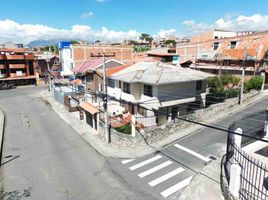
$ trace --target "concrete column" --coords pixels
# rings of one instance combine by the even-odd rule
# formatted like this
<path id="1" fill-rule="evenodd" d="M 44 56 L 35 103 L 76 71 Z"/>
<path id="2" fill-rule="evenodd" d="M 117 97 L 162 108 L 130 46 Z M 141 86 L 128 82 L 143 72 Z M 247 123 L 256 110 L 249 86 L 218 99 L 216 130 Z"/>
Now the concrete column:
<path id="1" fill-rule="evenodd" d="M 230 173 L 230 177 L 229 190 L 234 197 L 238 198 L 239 196 L 240 182 L 241 168 L 237 162 L 232 158 L 231 161 Z M 240 149 L 241 145 L 242 136 L 238 135 L 234 135 L 234 142 Z M 240 128 L 238 128 L 234 131 L 237 133 L 242 134 L 242 129 Z"/>
<path id="2" fill-rule="evenodd" d="M 268 121 L 265 121 L 264 126 L 264 138 L 268 139 Z"/>
<path id="3" fill-rule="evenodd" d="M 238 135 L 234 135 L 234 140 L 235 144 L 239 147 L 241 147 L 242 136 Z M 237 128 L 235 131 L 236 133 L 241 134 L 242 134 L 242 129 L 241 128 Z"/>
<path id="4" fill-rule="evenodd" d="M 132 137 L 135 137 L 136 135 L 136 128 L 135 123 L 136 125 L 136 120 L 134 115 L 132 115 L 131 122 L 132 120 L 131 127 L 131 131 Z"/>
<path id="5" fill-rule="evenodd" d="M 97 124 L 98 130 L 97 128 L 98 135 L 100 132 L 99 133 L 100 130 L 100 122 L 99 124 L 100 119 L 100 115 L 101 114 L 97 113 Z"/>
<path id="6" fill-rule="evenodd" d="M 229 190 L 233 196 L 237 198 L 239 197 L 240 181 L 241 168 L 238 164 L 238 162 L 237 164 L 236 162 L 232 164 L 230 170 L 230 179 Z"/>
<path id="7" fill-rule="evenodd" d="M 263 79 L 263 83 L 261 89 L 261 93 L 264 89 L 265 81 L 266 77 L 266 73 L 264 71 L 263 73 L 262 71 L 261 76 Z"/>

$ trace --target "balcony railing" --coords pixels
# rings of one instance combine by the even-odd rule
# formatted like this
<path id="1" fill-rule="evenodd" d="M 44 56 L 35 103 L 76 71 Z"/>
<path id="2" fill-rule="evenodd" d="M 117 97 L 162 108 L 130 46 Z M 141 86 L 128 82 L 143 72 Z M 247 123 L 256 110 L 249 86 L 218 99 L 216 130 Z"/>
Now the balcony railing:
<path id="1" fill-rule="evenodd" d="M 25 55 L 25 59 L 28 60 L 34 60 L 34 55 Z"/>
<path id="2" fill-rule="evenodd" d="M 10 73 L 10 76 L 11 78 L 24 77 L 26 76 L 26 73 L 20 73 L 22 74 L 16 73 Z"/>
<path id="3" fill-rule="evenodd" d="M 12 69 L 25 69 L 26 68 L 25 64 L 9 64 L 9 68 Z"/>
<path id="4" fill-rule="evenodd" d="M 24 60 L 24 55 L 6 55 L 7 59 L 10 60 Z"/>

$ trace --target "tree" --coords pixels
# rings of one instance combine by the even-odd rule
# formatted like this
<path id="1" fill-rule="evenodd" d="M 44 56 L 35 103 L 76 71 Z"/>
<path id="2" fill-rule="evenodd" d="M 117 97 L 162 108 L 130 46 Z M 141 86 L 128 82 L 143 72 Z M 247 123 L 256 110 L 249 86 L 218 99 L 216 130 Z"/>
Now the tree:
<path id="1" fill-rule="evenodd" d="M 166 45 L 170 45 L 170 44 L 174 46 L 175 44 L 176 46 L 176 41 L 174 40 L 166 40 L 165 43 Z"/>
<path id="2" fill-rule="evenodd" d="M 102 43 L 101 42 L 100 40 L 97 40 L 93 43 L 98 44 Z"/>
<path id="3" fill-rule="evenodd" d="M 144 33 L 143 32 L 139 38 L 140 40 L 145 41 L 150 43 L 154 40 L 153 39 L 149 34 Z"/>
<path id="4" fill-rule="evenodd" d="M 80 44 L 79 41 L 73 40 L 69 42 L 74 45 L 76 44 Z"/>

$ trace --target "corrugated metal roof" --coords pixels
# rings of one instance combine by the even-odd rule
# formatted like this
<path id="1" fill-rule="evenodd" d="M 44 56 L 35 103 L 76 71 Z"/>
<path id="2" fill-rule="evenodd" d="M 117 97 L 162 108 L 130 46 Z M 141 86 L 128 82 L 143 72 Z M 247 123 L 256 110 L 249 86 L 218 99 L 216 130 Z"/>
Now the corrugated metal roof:
<path id="1" fill-rule="evenodd" d="M 194 81 L 207 79 L 209 77 L 215 76 L 215 75 L 187 68 L 183 68 L 178 66 L 171 65 L 158 62 L 139 62 L 127 68 L 120 71 L 121 72 L 115 73 L 112 77 L 114 79 L 132 83 L 137 82 L 145 83 L 151 85 L 160 85 L 174 83 Z"/>

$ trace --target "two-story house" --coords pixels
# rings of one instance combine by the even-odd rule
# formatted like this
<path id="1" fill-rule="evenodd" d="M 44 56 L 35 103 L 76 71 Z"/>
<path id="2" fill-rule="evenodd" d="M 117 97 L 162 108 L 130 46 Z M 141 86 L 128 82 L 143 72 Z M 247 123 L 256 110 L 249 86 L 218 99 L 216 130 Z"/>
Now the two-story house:
<path id="1" fill-rule="evenodd" d="M 151 126 L 164 123 L 173 119 L 177 116 L 185 114 L 194 109 L 201 108 L 205 106 L 207 78 L 213 76 L 213 75 L 203 72 L 162 63 L 158 62 L 139 62 L 116 73 L 109 77 L 108 82 L 108 94 L 119 100 L 124 107 L 132 114 L 140 118 L 144 118 L 143 123 L 144 126 Z"/>

